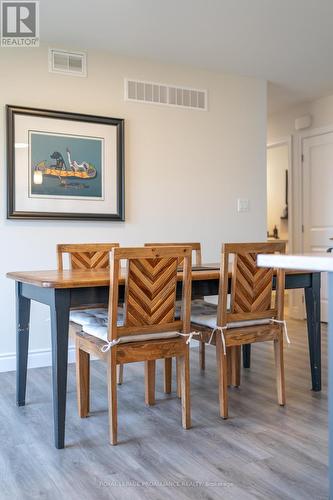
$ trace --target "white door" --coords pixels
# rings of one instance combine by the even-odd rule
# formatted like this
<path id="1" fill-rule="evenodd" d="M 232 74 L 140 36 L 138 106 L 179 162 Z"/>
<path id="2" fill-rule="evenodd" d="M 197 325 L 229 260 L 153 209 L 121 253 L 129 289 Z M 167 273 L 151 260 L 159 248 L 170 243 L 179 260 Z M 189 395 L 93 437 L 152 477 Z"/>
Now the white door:
<path id="1" fill-rule="evenodd" d="M 303 224 L 304 228 L 303 237 L 303 251 L 306 253 L 318 253 L 325 252 L 329 246 L 333 246 L 333 241 L 329 241 L 333 236 L 333 133 L 328 133 L 303 139 Z M 327 278 L 326 274 L 322 274 L 321 307 L 322 321 L 328 321 L 327 294 Z"/>

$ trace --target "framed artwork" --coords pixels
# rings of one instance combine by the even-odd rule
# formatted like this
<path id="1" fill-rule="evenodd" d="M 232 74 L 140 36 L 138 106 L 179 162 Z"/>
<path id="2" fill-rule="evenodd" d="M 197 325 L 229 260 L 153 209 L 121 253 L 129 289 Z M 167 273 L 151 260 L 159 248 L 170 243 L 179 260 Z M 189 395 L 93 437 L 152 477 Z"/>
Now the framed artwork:
<path id="1" fill-rule="evenodd" d="M 124 120 L 120 119 L 63 112 L 19 107 L 7 105 L 7 112 L 8 212 L 8 219 L 52 219 L 85 220 L 124 220 Z"/>

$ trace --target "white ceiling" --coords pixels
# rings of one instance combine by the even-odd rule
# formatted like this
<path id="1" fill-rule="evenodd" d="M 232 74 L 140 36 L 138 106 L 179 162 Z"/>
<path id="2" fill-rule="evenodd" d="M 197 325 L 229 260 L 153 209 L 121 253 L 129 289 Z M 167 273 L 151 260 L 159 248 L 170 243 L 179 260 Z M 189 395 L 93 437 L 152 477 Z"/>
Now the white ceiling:
<path id="1" fill-rule="evenodd" d="M 81 49 L 97 48 L 110 50 L 115 53 L 147 58 L 163 62 L 183 64 L 266 79 L 270 82 L 269 89 L 269 111 L 273 112 L 297 103 L 333 93 L 333 0 L 93 0 L 40 0 L 41 15 L 40 26 L 41 41 Z"/>

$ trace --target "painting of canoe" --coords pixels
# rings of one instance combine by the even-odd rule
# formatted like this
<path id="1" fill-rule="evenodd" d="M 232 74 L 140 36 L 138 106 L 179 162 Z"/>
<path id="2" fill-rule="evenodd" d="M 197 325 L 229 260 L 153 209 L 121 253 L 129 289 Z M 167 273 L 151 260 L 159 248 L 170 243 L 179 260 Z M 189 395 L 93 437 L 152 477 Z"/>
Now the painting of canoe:
<path id="1" fill-rule="evenodd" d="M 83 197 L 95 199 L 101 199 L 103 195 L 103 138 L 86 137 L 64 134 L 45 133 L 37 131 L 30 131 L 29 137 L 30 157 L 30 197 Z"/>

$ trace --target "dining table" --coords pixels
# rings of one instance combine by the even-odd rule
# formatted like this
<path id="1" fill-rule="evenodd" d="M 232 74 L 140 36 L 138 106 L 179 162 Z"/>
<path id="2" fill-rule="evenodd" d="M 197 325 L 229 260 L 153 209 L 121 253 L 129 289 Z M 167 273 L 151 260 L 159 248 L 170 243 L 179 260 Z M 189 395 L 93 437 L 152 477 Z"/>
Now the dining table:
<path id="1" fill-rule="evenodd" d="M 68 348 L 69 315 L 72 308 L 102 304 L 107 304 L 110 286 L 110 277 L 108 269 L 96 269 L 78 270 L 59 270 L 7 272 L 7 277 L 15 281 L 16 291 L 16 401 L 18 406 L 24 406 L 26 401 L 26 390 L 30 313 L 31 301 L 35 301 L 49 306 L 51 325 L 52 381 L 54 437 L 55 448 L 62 449 L 65 445 L 65 426 Z M 285 284 L 286 289 L 304 289 L 307 315 L 307 327 L 312 386 L 312 390 L 321 391 L 321 336 L 320 313 L 320 289 L 321 277 L 320 272 L 287 270 Z M 192 268 L 192 299 L 218 295 L 220 274 L 220 264 L 203 264 Z M 243 348 L 243 367 L 250 368 L 251 346 L 246 344 Z M 120 300 L 124 297 L 125 271 L 121 270 L 119 284 L 119 294 Z M 182 274 L 180 269 L 178 275 L 177 298 L 181 297 L 181 284 Z M 231 282 L 231 272 L 229 278 L 229 287 Z M 273 288 L 275 285 L 275 277 L 273 277 Z"/>

